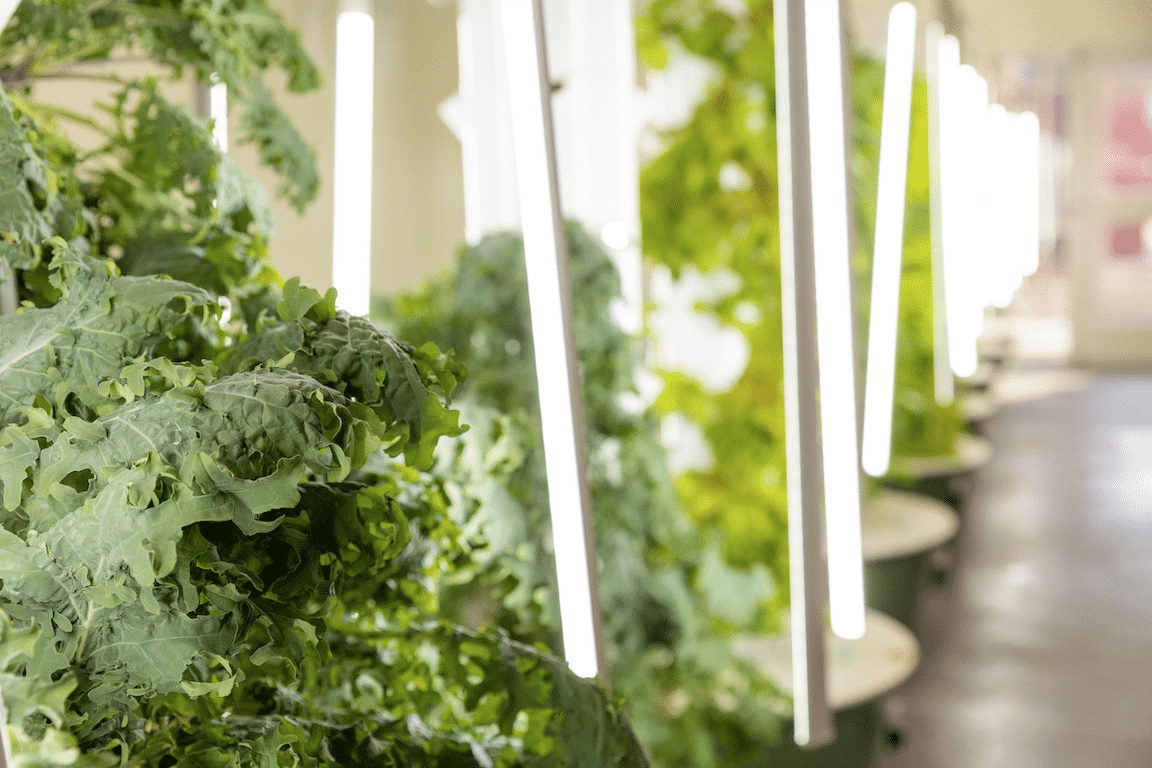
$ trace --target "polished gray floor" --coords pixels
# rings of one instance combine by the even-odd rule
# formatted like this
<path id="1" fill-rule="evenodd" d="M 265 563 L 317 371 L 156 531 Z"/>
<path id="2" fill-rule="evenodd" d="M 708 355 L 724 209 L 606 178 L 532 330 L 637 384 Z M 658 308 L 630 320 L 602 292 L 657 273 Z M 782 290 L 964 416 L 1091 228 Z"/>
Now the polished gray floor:
<path id="1" fill-rule="evenodd" d="M 1060 370 L 1020 370 L 1015 375 L 1064 382 L 1047 393 L 1006 404 L 984 429 L 997 451 L 992 463 L 979 472 L 964 511 L 955 567 L 946 585 L 927 594 L 922 609 L 922 662 L 913 679 L 883 703 L 888 721 L 901 734 L 897 750 L 881 746 L 876 768 L 1119 768 L 1152 766 L 1152 377 L 1111 375 L 1071 376 Z"/>

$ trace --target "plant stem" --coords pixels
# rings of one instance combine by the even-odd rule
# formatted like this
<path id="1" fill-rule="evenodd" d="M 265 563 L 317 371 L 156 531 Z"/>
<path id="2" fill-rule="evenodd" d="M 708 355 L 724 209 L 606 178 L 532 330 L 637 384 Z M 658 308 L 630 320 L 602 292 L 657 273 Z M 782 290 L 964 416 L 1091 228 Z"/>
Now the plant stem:
<path id="1" fill-rule="evenodd" d="M 73 662 L 79 664 L 82 659 L 91 624 L 96 612 L 96 608 L 95 604 L 90 602 L 88 614 L 84 622 L 84 628 Z"/>
<path id="2" fill-rule="evenodd" d="M 85 126 L 111 140 L 115 135 L 113 131 L 89 117 L 64 107 L 57 105 L 40 102 L 18 100 L 13 94 L 8 95 L 21 110 L 26 112 L 57 115 L 68 119 Z"/>

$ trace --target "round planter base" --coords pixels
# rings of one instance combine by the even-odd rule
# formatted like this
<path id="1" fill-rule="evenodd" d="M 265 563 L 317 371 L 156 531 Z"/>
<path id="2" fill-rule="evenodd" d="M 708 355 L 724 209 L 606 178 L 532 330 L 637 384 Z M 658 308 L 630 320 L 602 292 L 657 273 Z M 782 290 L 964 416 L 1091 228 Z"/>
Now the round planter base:
<path id="1" fill-rule="evenodd" d="M 971 473 L 988 463 L 991 459 L 993 451 L 991 443 L 985 439 L 974 435 L 962 434 L 957 438 L 956 449 L 952 454 L 944 456 L 909 456 L 893 455 L 890 474 L 882 480 L 887 485 L 913 491 L 937 498 L 959 511 L 963 498 L 970 489 Z"/>
<path id="2" fill-rule="evenodd" d="M 865 592 L 866 605 L 894 618 L 916 633 L 919 596 L 926 586 L 933 552 L 942 545 L 954 538 L 959 528 L 959 518 L 951 508 L 935 498 L 906 492 L 887 490 L 879 493 L 865 504 L 862 516 Z"/>
<path id="3" fill-rule="evenodd" d="M 837 738 L 831 743 L 812 750 L 795 745 L 789 718 L 778 744 L 765 746 L 759 766 L 793 766 L 800 768 L 866 767 L 871 764 L 875 750 L 880 698 L 904 682 L 914 671 L 919 659 L 919 645 L 913 634 L 900 622 L 875 610 L 867 610 L 866 630 L 862 639 L 848 640 L 827 633 L 827 669 L 828 702 L 835 715 Z M 786 695 L 792 692 L 791 648 L 789 623 L 786 619 L 784 629 L 779 635 L 738 637 L 733 641 L 736 654 L 748 660 Z"/>

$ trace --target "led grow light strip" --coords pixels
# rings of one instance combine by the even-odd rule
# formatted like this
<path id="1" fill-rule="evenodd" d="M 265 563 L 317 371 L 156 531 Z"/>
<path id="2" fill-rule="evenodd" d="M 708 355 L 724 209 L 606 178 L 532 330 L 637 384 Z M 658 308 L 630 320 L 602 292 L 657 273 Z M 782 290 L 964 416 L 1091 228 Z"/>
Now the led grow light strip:
<path id="1" fill-rule="evenodd" d="M 941 67 L 943 52 L 944 29 L 940 23 L 933 21 L 926 25 L 925 49 L 928 113 L 929 153 L 929 179 L 932 305 L 933 317 L 933 364 L 934 398 L 939 406 L 948 406 L 954 401 L 954 383 L 949 354 L 949 332 L 947 320 L 947 294 L 945 284 L 942 161 L 942 132 Z"/>
<path id="2" fill-rule="evenodd" d="M 860 509 L 860 469 L 852 289 L 850 262 L 842 41 L 839 0 L 807 0 L 805 5 L 809 115 L 808 124 L 811 152 L 813 243 L 815 273 L 816 331 L 819 372 L 823 470 L 830 615 L 833 632 L 847 639 L 864 636 L 864 601 Z"/>
<path id="3" fill-rule="evenodd" d="M 587 485 L 585 425 L 573 334 L 566 240 L 560 210 L 543 26 L 541 0 L 502 0 L 501 8 L 512 114 L 512 123 L 536 365 L 565 657 L 573 671 L 584 678 L 598 675 L 606 684 L 608 680 L 602 638 L 590 498 Z"/>
<path id="4" fill-rule="evenodd" d="M 977 340 L 982 332 L 984 305 L 980 281 L 987 278 L 982 269 L 987 244 L 984 240 L 986 223 L 981 210 L 986 179 L 980 172 L 985 160 L 981 153 L 986 132 L 988 101 L 987 83 L 970 64 L 952 67 L 951 107 L 946 106 L 949 128 L 944 146 L 946 191 L 951 193 L 945 200 L 946 223 L 951 220 L 951 229 L 946 228 L 946 278 L 956 299 L 949 301 L 949 327 L 954 333 L 949 344 L 953 373 L 962 378 L 973 376 L 978 366 Z M 948 48 L 955 51 L 955 61 L 959 60 L 958 43 Z"/>
<path id="5" fill-rule="evenodd" d="M 1020 136 L 1020 147 L 1022 190 L 1021 246 L 1022 276 L 1029 276 L 1035 273 L 1039 267 L 1041 230 L 1040 201 L 1040 128 L 1038 116 L 1034 112 L 1026 111 L 1017 116 L 1016 126 Z"/>
<path id="6" fill-rule="evenodd" d="M 212 133 L 213 139 L 221 152 L 227 153 L 229 144 L 228 127 L 227 84 L 223 82 L 216 82 L 209 88 L 209 116 L 212 121 Z"/>
<path id="7" fill-rule="evenodd" d="M 369 312 L 371 256 L 373 77 L 374 71 L 374 29 L 371 0 L 341 0 L 336 32 L 335 125 L 333 187 L 334 200 L 332 273 L 334 286 L 338 292 L 337 305 L 354 315 L 365 315 Z"/>
<path id="8" fill-rule="evenodd" d="M 804 7 L 803 0 L 774 0 L 781 265 L 781 290 L 784 360 L 785 429 L 789 540 L 794 737 L 798 744 L 816 747 L 834 739 L 834 729 L 827 701 L 824 611 L 827 596 L 821 508 L 822 479 L 817 396 L 819 373 L 815 354 L 814 271 L 810 153 Z"/>
<path id="9" fill-rule="evenodd" d="M 862 465 L 865 472 L 875 477 L 887 474 L 891 450 L 896 348 L 911 112 L 912 80 L 915 48 L 916 10 L 909 2 L 900 2 L 892 8 L 889 17 L 879 163 L 877 207 L 873 259 L 868 352 L 866 371 Z"/>

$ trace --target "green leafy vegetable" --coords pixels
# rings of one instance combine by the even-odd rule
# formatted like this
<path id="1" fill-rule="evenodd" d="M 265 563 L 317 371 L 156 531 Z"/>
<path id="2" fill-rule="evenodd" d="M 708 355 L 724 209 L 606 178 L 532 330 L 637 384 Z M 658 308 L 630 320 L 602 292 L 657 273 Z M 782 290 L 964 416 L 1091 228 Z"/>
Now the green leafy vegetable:
<path id="1" fill-rule="evenodd" d="M 765 568 L 737 569 L 725 562 L 709 536 L 686 518 L 676 500 L 654 415 L 640 404 L 633 377 L 641 358 L 636 343 L 610 321 L 610 307 L 620 294 L 618 276 L 607 254 L 583 228 L 567 225 L 577 351 L 581 366 L 588 439 L 589 473 L 600 573 L 600 588 L 612 684 L 639 739 L 657 764 L 732 764 L 748 754 L 743 747 L 775 738 L 774 692 L 733 657 L 727 639 L 735 629 L 756 625 L 775 586 Z M 441 348 L 453 348 L 471 371 L 456 396 L 470 431 L 448 442 L 423 480 L 446 505 L 467 546 L 466 553 L 454 553 L 456 578 L 440 587 L 445 615 L 475 625 L 496 623 L 523 639 L 559 643 L 559 616 L 555 603 L 553 548 L 564 544 L 540 533 L 550 529 L 522 240 L 514 233 L 497 233 L 462 251 L 456 269 L 414 294 L 376 302 L 377 316 L 399 336 L 432 338 Z M 739 691 L 742 709 L 732 711 L 733 691 Z"/>

